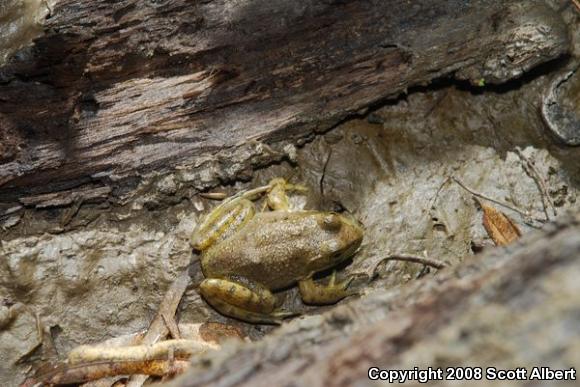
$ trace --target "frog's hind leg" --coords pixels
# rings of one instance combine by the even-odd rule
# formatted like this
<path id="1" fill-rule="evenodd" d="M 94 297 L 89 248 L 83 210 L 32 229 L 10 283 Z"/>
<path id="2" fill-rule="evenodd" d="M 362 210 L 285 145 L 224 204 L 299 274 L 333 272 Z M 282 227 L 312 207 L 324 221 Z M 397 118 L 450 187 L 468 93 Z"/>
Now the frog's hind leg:
<path id="1" fill-rule="evenodd" d="M 212 245 L 227 238 L 243 227 L 255 214 L 255 209 L 252 202 L 244 198 L 236 198 L 236 200 L 228 200 L 221 204 L 209 213 L 196 229 L 191 238 L 191 244 L 194 250 L 199 251 L 204 251 Z"/>
<path id="2" fill-rule="evenodd" d="M 307 304 L 322 305 L 335 303 L 344 298 L 355 294 L 357 293 L 347 289 L 353 278 L 352 277 L 339 283 L 336 283 L 336 271 L 334 271 L 327 285 L 321 285 L 314 282 L 311 275 L 306 279 L 299 281 L 299 288 L 302 300 Z"/>
<path id="3" fill-rule="evenodd" d="M 250 322 L 255 323 L 280 324 L 282 319 L 295 314 L 283 312 L 276 310 L 276 298 L 268 289 L 258 284 L 239 278 L 222 279 L 210 278 L 204 280 L 200 285 L 200 292 L 206 301 L 222 314 Z"/>

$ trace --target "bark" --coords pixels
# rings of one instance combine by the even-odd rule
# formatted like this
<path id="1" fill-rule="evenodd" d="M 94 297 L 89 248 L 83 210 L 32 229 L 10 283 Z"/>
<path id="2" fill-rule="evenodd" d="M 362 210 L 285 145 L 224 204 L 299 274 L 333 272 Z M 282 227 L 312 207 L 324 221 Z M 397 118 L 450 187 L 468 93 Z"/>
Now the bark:
<path id="1" fill-rule="evenodd" d="M 226 350 L 194 360 L 193 368 L 169 385 L 174 387 L 303 385 L 314 386 L 370 386 L 378 383 L 367 378 L 368 368 L 401 369 L 471 366 L 506 368 L 527 367 L 529 377 L 532 366 L 550 366 L 563 369 L 579 365 L 578 318 L 580 311 L 577 276 L 580 271 L 580 215 L 566 217 L 542 231 L 527 235 L 520 243 L 471 258 L 462 264 L 439 272 L 436 276 L 386 290 L 377 284 L 359 299 L 350 301 L 321 315 L 295 320 L 256 343 L 232 346 Z M 529 385 L 527 379 L 513 384 Z M 451 382 L 439 381 L 432 384 L 445 385 Z M 489 385 L 484 376 L 480 385 Z"/>
<path id="2" fill-rule="evenodd" d="M 266 0 L 189 2 L 184 0 L 154 2 L 131 0 L 114 2 L 65 0 L 57 2 L 43 25 L 44 32 L 31 47 L 21 51 L 0 70 L 0 124 L 3 143 L 0 147 L 0 198 L 2 213 L 13 211 L 17 202 L 25 206 L 57 206 L 85 200 L 121 200 L 134 191 L 145 174 L 177 171 L 187 175 L 186 180 L 197 189 L 248 176 L 254 167 L 291 156 L 291 148 L 280 149 L 289 143 L 299 143 L 378 102 L 439 77 L 452 76 L 478 84 L 506 82 L 534 66 L 564 54 L 568 48 L 566 29 L 558 14 L 539 1 L 444 0 L 440 1 L 300 1 Z M 261 142 L 279 147 L 263 147 Z"/>

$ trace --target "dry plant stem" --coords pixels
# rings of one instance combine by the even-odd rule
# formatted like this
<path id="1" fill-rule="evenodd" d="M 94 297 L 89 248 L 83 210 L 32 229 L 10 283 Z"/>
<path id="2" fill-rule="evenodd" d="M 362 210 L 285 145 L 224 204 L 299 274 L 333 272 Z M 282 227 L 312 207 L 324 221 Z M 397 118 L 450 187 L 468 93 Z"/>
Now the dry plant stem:
<path id="1" fill-rule="evenodd" d="M 166 337 L 169 332 L 165 320 L 169 316 L 174 316 L 180 301 L 189 283 L 189 277 L 188 270 L 184 270 L 172 284 L 162 300 L 158 313 L 150 326 L 142 341 L 142 344 L 147 345 L 153 344 L 165 337 Z M 144 384 L 148 377 L 147 375 L 133 375 L 128 382 L 127 387 L 139 387 Z"/>
<path id="2" fill-rule="evenodd" d="M 451 177 L 447 177 L 439 187 L 436 192 L 429 206 L 429 213 L 431 214 L 435 207 L 434 207 L 438 199 L 438 197 L 443 188 L 451 181 Z"/>
<path id="3" fill-rule="evenodd" d="M 576 0 L 571 0 L 576 7 L 579 12 L 580 12 L 580 1 Z"/>
<path id="4" fill-rule="evenodd" d="M 380 261 L 396 260 L 409 262 L 422 264 L 428 266 L 438 269 L 442 269 L 448 266 L 447 264 L 439 260 L 423 257 L 405 254 L 392 254 Z"/>
<path id="5" fill-rule="evenodd" d="M 121 375 L 115 375 L 117 376 L 104 377 L 97 380 L 87 382 L 82 384 L 81 387 L 108 387 L 115 386 L 115 383 L 124 377 Z"/>
<path id="6" fill-rule="evenodd" d="M 502 202 L 480 193 L 468 187 L 458 179 L 452 176 L 452 180 L 454 181 L 464 189 L 473 195 L 479 198 L 490 201 L 501 206 L 516 212 L 525 218 L 529 218 L 530 214 L 529 213 L 509 204 Z"/>
<path id="7" fill-rule="evenodd" d="M 189 361 L 183 360 L 151 360 L 149 361 L 102 362 L 90 364 L 82 364 L 68 367 L 53 374 L 43 381 L 43 385 L 54 385 L 80 383 L 105 377 L 119 375 L 144 374 L 158 376 L 181 373 L 186 370 L 189 365 Z"/>
<path id="8" fill-rule="evenodd" d="M 551 219 L 548 213 L 548 207 L 550 207 L 554 216 L 557 216 L 557 212 L 552 202 L 549 197 L 548 192 L 547 186 L 544 180 L 541 176 L 539 172 L 532 162 L 527 158 L 519 148 L 516 148 L 516 153 L 524 163 L 523 165 L 524 169 L 529 176 L 534 180 L 539 189 L 542 200 L 543 208 L 546 219 L 548 221 Z"/>
<path id="9" fill-rule="evenodd" d="M 170 334 L 173 339 L 182 339 L 181 334 L 179 330 L 179 328 L 173 316 L 170 316 L 162 315 L 165 324 L 168 329 Z"/>
<path id="10" fill-rule="evenodd" d="M 153 344 L 163 337 L 165 337 L 169 332 L 164 320 L 164 316 L 174 316 L 180 301 L 189 283 L 189 276 L 187 270 L 184 270 L 172 284 L 165 295 L 161 303 L 158 313 L 150 326 L 142 341 L 143 345 Z"/>
<path id="11" fill-rule="evenodd" d="M 192 356 L 206 351 L 210 346 L 197 340 L 183 340 L 168 340 L 150 345 L 142 345 L 123 347 L 97 346 L 81 346 L 76 348 L 69 353 L 68 360 L 70 365 L 89 364 L 107 362 L 142 362 L 154 360 L 180 359 L 184 360 L 188 359 Z"/>
<path id="12" fill-rule="evenodd" d="M 407 254 L 392 254 L 382 259 L 376 264 L 371 278 L 374 278 L 376 275 L 376 270 L 378 266 L 382 263 L 386 261 L 395 260 L 416 263 L 422 264 L 426 266 L 432 267 L 438 269 L 442 269 L 448 266 L 447 264 L 441 261 L 435 259 Z"/>
<path id="13" fill-rule="evenodd" d="M 323 168 L 319 184 L 321 196 L 324 197 L 324 181 L 326 174 L 327 168 L 329 164 L 332 154 L 332 148 L 329 148 L 329 151 L 327 157 L 323 166 Z"/>

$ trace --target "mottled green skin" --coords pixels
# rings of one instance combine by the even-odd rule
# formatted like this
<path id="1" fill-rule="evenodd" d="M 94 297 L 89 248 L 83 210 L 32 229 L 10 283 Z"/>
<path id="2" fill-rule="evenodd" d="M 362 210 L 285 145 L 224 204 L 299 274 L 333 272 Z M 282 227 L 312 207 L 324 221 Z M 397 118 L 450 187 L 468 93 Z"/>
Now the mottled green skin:
<path id="1" fill-rule="evenodd" d="M 233 235 L 211 247 L 202 254 L 201 263 L 204 275 L 208 278 L 227 278 L 233 276 L 240 276 L 258 283 L 271 290 L 276 290 L 290 286 L 316 272 L 335 266 L 352 255 L 360 245 L 363 235 L 363 231 L 356 221 L 339 214 L 311 211 L 290 212 L 286 211 L 274 211 L 255 214 L 252 219 Z"/>

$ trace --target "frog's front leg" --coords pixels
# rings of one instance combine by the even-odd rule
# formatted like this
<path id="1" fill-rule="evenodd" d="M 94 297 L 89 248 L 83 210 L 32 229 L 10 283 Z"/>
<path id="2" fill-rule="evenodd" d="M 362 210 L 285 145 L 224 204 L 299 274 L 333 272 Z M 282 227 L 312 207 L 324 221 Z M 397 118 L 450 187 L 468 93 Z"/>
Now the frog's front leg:
<path id="1" fill-rule="evenodd" d="M 284 317 L 288 317 L 295 314 L 276 310 L 276 297 L 266 288 L 258 284 L 242 278 L 235 278 L 226 279 L 210 278 L 204 280 L 200 285 L 200 292 L 206 301 L 222 314 L 242 320 L 254 323 L 279 324 Z"/>
<path id="2" fill-rule="evenodd" d="M 301 185 L 297 185 L 289 183 L 283 178 L 277 178 L 272 180 L 269 184 L 270 188 L 269 188 L 267 196 L 267 204 L 269 208 L 273 210 L 277 210 L 288 211 L 290 208 L 289 200 L 286 192 L 290 191 L 303 193 L 307 191 L 307 188 Z"/>
<path id="3" fill-rule="evenodd" d="M 302 300 L 307 304 L 322 305 L 335 303 L 348 296 L 356 294 L 356 292 L 348 290 L 348 287 L 353 278 L 352 277 L 339 283 L 336 283 L 336 271 L 334 271 L 327 285 L 323 285 L 315 283 L 311 275 L 305 279 L 299 281 L 299 287 Z"/>

